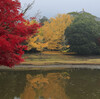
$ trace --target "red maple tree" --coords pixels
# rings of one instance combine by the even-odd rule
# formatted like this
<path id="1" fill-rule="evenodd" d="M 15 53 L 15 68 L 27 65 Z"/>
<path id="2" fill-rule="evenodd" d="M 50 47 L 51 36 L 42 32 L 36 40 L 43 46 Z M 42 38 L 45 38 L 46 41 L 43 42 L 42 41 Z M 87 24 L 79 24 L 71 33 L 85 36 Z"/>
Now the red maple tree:
<path id="1" fill-rule="evenodd" d="M 17 64 L 18 64 L 23 61 L 22 56 L 24 53 L 23 49 L 24 51 L 26 48 L 26 46 L 22 44 L 27 38 L 29 36 L 34 33 L 36 33 L 38 28 L 40 27 L 39 24 L 34 24 L 30 26 L 26 26 L 24 23 L 25 21 L 23 17 L 23 14 L 21 14 L 20 15 L 19 10 L 21 6 L 20 7 L 20 2 L 17 0 L 0 0 L 0 65 L 3 65 L 11 67 Z"/>

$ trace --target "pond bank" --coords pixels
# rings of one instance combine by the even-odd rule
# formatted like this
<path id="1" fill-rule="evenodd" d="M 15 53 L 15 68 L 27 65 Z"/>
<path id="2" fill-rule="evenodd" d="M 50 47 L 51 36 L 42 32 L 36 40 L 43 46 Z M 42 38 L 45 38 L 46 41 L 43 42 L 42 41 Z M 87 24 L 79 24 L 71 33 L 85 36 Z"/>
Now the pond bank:
<path id="1" fill-rule="evenodd" d="M 89 69 L 100 69 L 100 65 L 55 65 L 41 66 L 27 65 L 18 65 L 16 66 L 12 68 L 11 68 L 4 66 L 0 66 L 0 70 L 55 70 L 66 69 L 69 68 L 67 69 L 72 68 L 77 68 L 86 69 L 84 68 Z"/>
<path id="2" fill-rule="evenodd" d="M 24 54 L 23 58 L 25 58 L 25 61 L 20 64 L 23 65 L 30 65 L 39 66 L 43 66 L 47 65 L 45 66 L 50 65 L 78 65 L 76 64 L 81 65 L 88 65 L 89 63 L 89 65 L 93 64 L 96 65 L 100 65 L 100 55 L 94 55 L 90 56 L 92 55 L 89 56 L 85 55 L 81 56 L 77 55 L 68 55 L 60 53 L 58 55 L 57 52 L 53 53 L 54 52 L 47 52 L 49 53 L 44 53 L 38 54 L 40 53 L 36 54 Z"/>

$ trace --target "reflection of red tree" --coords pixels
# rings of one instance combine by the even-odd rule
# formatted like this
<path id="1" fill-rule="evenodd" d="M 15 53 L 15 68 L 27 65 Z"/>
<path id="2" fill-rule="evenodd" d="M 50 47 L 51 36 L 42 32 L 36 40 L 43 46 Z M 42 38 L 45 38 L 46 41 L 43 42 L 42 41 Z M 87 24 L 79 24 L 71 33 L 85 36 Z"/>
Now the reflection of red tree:
<path id="1" fill-rule="evenodd" d="M 66 96 L 64 88 L 64 79 L 68 79 L 68 76 L 65 76 L 59 73 L 50 73 L 45 77 L 41 74 L 42 75 L 38 75 L 34 77 L 32 77 L 32 76 L 28 74 L 27 77 L 28 82 L 23 93 L 21 95 L 21 99 L 39 99 L 39 96 L 43 96 L 44 98 L 45 99 L 49 99 L 47 98 L 54 99 L 70 99 Z"/>

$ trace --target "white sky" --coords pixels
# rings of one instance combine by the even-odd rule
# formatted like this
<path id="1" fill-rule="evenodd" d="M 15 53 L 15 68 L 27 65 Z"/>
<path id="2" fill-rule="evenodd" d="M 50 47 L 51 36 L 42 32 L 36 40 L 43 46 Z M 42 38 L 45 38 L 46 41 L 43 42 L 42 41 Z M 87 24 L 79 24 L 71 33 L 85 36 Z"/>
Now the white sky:
<path id="1" fill-rule="evenodd" d="M 41 12 L 40 14 L 41 16 L 45 16 L 49 18 L 51 17 L 55 17 L 58 13 L 66 13 L 76 11 L 80 12 L 78 11 L 80 11 L 84 8 L 86 12 L 88 12 L 98 17 L 100 17 L 100 0 L 35 0 L 34 7 L 28 11 L 27 16 L 33 17 L 35 13 L 39 10 Z M 27 4 L 32 2 L 34 0 L 19 0 L 21 3 L 22 7 L 23 7 Z"/>

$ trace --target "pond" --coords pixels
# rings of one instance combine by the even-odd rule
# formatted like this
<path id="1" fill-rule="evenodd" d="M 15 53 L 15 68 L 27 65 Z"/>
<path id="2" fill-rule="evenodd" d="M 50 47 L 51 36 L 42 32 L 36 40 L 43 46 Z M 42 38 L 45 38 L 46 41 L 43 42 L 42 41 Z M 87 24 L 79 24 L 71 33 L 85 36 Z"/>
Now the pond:
<path id="1" fill-rule="evenodd" d="M 0 99 L 100 99 L 100 70 L 92 69 L 65 69 L 63 70 L 43 70 L 41 71 L 37 70 L 21 71 L 1 70 L 0 73 Z"/>

